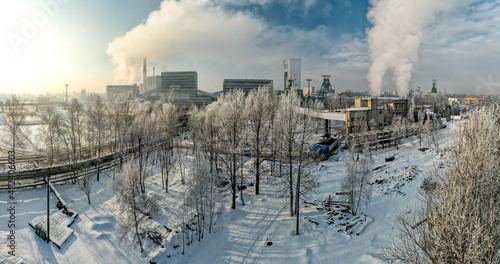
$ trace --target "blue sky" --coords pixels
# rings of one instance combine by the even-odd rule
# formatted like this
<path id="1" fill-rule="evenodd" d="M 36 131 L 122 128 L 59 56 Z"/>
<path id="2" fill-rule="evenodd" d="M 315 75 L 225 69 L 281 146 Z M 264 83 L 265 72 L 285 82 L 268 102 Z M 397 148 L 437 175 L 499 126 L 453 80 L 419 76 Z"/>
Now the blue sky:
<path id="1" fill-rule="evenodd" d="M 302 57 L 302 79 L 313 78 L 313 86 L 320 87 L 322 74 L 331 74 L 334 90 L 369 90 L 367 75 L 376 56 L 397 56 L 399 60 L 381 60 L 386 65 L 373 73 L 383 77 L 380 84 L 383 91 L 394 91 L 403 82 L 407 82 L 410 89 L 430 90 L 431 79 L 438 78 L 438 88 L 453 92 L 500 92 L 499 52 L 500 42 L 500 9 L 498 1 L 479 1 L 473 0 L 432 2 L 425 0 L 420 5 L 408 0 L 355 1 L 337 0 L 182 0 L 110 1 L 42 0 L 43 6 L 36 0 L 2 1 L 0 3 L 0 69 L 3 74 L 0 93 L 43 93 L 49 91 L 64 91 L 64 83 L 69 83 L 71 91 L 78 91 L 82 88 L 95 92 L 104 92 L 106 85 L 116 83 L 139 83 L 141 79 L 141 57 L 148 57 L 148 73 L 170 70 L 197 70 L 199 77 L 199 88 L 211 92 L 221 90 L 223 78 L 273 78 L 277 89 L 282 89 L 281 79 L 282 61 L 292 57 Z M 380 46 L 386 36 L 371 41 L 367 33 L 377 22 L 385 29 L 389 39 L 405 40 L 404 30 L 420 38 L 411 47 L 391 46 Z M 407 71 L 411 76 L 397 79 L 392 72 L 398 72 L 402 61 L 412 65 Z M 407 17 L 415 15 L 415 22 L 424 18 L 430 22 L 413 29 Z M 384 2 L 393 1 L 402 7 L 402 14 L 383 6 Z M 367 14 L 376 4 L 380 15 L 373 21 L 368 21 Z M 37 31 L 26 37 L 26 22 Z M 394 48 L 404 50 L 395 54 L 388 54 Z M 393 36 L 394 32 L 402 30 L 404 35 Z M 386 17 L 386 9 L 392 12 Z"/>

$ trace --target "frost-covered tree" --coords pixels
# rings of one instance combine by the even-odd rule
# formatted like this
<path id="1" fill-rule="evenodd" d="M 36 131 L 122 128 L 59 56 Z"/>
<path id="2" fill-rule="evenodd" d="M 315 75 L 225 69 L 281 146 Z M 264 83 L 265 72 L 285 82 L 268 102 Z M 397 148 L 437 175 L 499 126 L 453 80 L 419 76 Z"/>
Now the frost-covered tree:
<path id="1" fill-rule="evenodd" d="M 39 136 L 41 140 L 44 144 L 45 149 L 48 151 L 50 159 L 49 160 L 49 165 L 53 166 L 54 162 L 54 158 L 56 153 L 59 149 L 61 144 L 58 136 L 61 129 L 62 123 L 62 114 L 53 106 L 47 106 L 42 108 L 41 107 L 40 115 L 41 119 L 44 124 L 39 131 Z"/>
<path id="2" fill-rule="evenodd" d="M 89 142 L 92 142 L 91 147 L 95 150 L 96 156 L 100 160 L 102 153 L 102 148 L 103 144 L 106 140 L 109 131 L 107 131 L 108 123 L 106 112 L 106 106 L 101 96 L 97 94 L 90 94 L 87 99 L 85 104 L 86 124 L 88 135 Z M 96 162 L 97 176 L 97 181 L 99 181 L 100 175 L 100 161 Z"/>
<path id="3" fill-rule="evenodd" d="M 368 145 L 370 144 L 369 139 L 370 141 L 369 127 L 369 123 L 365 116 L 363 112 L 359 111 L 355 111 L 351 113 L 353 114 L 351 124 L 348 141 L 349 145 L 354 147 L 358 153 Z"/>
<path id="4" fill-rule="evenodd" d="M 143 108 L 136 113 L 132 125 L 129 130 L 128 136 L 128 140 L 133 147 L 134 145 L 134 156 L 137 160 L 140 191 L 144 193 L 146 191 L 145 186 L 145 180 L 147 176 L 147 170 L 150 164 L 148 159 L 150 151 L 150 145 L 152 136 L 151 133 L 154 133 L 155 130 L 151 128 L 153 121 L 151 120 L 156 118 L 152 117 L 150 109 L 146 108 Z"/>
<path id="5" fill-rule="evenodd" d="M 84 176 L 84 177 L 79 179 L 78 181 L 78 185 L 79 189 L 83 191 L 86 195 L 88 200 L 88 204 L 92 203 L 91 202 L 90 196 L 91 196 L 92 187 L 94 183 L 92 179 L 93 176 L 91 175 L 89 176 Z"/>
<path id="6" fill-rule="evenodd" d="M 299 133 L 301 118 L 301 113 L 297 109 L 300 105 L 300 100 L 294 91 L 292 91 L 285 95 L 282 95 L 279 100 L 277 112 L 275 118 L 275 122 L 276 130 L 281 134 L 277 138 L 279 141 L 278 155 L 280 158 L 280 172 L 282 167 L 281 160 L 287 169 L 286 177 L 280 177 L 280 178 L 284 184 L 284 192 L 289 198 L 290 212 L 290 216 L 294 216 L 294 185 L 295 181 L 294 176 L 294 163 L 296 155 L 299 149 L 296 143 L 297 137 L 301 135 Z"/>
<path id="7" fill-rule="evenodd" d="M 0 115 L 0 120 L 3 125 L 4 130 L 6 130 L 11 138 L 11 147 L 14 151 L 17 145 L 18 144 L 23 145 L 23 140 L 27 131 L 22 125 L 26 117 L 26 107 L 22 99 L 16 95 L 12 95 L 7 98 L 3 106 L 3 114 Z"/>
<path id="8" fill-rule="evenodd" d="M 342 183 L 341 189 L 345 196 L 353 215 L 357 214 L 360 207 L 368 204 L 371 198 L 371 192 L 370 178 L 373 165 L 372 159 L 370 157 L 366 148 L 363 150 L 363 154 L 359 155 L 354 147 L 350 147 L 350 152 L 345 163 L 346 171 L 346 175 Z"/>
<path id="9" fill-rule="evenodd" d="M 189 186 L 187 191 L 188 203 L 195 213 L 195 217 L 197 225 L 198 240 L 202 239 L 204 234 L 206 225 L 208 224 L 209 232 L 211 232 L 214 220 L 215 208 L 218 198 L 217 181 L 216 176 L 209 172 L 209 168 L 208 164 L 209 162 L 202 151 L 200 146 L 195 146 L 194 162 L 188 181 Z"/>
<path id="10" fill-rule="evenodd" d="M 236 90 L 220 96 L 218 101 L 215 106 L 217 106 L 216 119 L 218 130 L 217 152 L 218 158 L 222 165 L 222 170 L 224 170 L 228 176 L 231 185 L 232 197 L 232 201 L 231 208 L 236 209 L 236 189 L 238 170 L 243 165 L 240 156 L 242 153 L 243 134 L 244 122 L 246 118 L 244 110 L 244 93 L 240 90 Z"/>
<path id="11" fill-rule="evenodd" d="M 199 111 L 189 118 L 192 118 L 191 122 L 190 129 L 194 130 L 197 137 L 198 144 L 202 146 L 201 150 L 202 149 L 208 157 L 209 161 L 210 173 L 215 173 L 214 167 L 216 166 L 216 162 L 217 157 L 216 153 L 217 149 L 217 145 L 219 138 L 219 134 L 217 120 L 217 114 L 219 105 L 215 103 L 208 105 L 203 109 Z"/>
<path id="12" fill-rule="evenodd" d="M 127 239 L 129 234 L 133 234 L 132 241 L 135 241 L 134 236 L 139 243 L 141 252 L 141 254 L 144 250 L 141 237 L 143 226 L 149 219 L 157 213 L 159 209 L 157 196 L 149 196 L 148 194 L 141 191 L 141 181 L 139 168 L 137 160 L 133 160 L 124 164 L 121 175 L 114 180 L 113 185 L 114 193 L 119 205 L 118 210 L 119 212 L 117 232 L 121 239 Z"/>
<path id="13" fill-rule="evenodd" d="M 247 134 L 247 143 L 250 148 L 254 161 L 255 185 L 255 194 L 258 195 L 260 191 L 260 180 L 262 172 L 263 155 L 267 149 L 266 148 L 269 142 L 271 127 L 270 125 L 272 116 L 273 98 L 269 87 L 260 87 L 256 90 L 252 90 L 248 95 L 245 102 L 245 112 L 247 113 L 248 127 L 246 130 Z"/>
<path id="14" fill-rule="evenodd" d="M 399 150 L 399 146 L 402 142 L 402 138 L 404 137 L 405 133 L 405 129 L 406 125 L 405 124 L 406 120 L 403 116 L 398 115 L 392 118 L 392 136 L 394 144 L 397 150 L 398 148 Z"/>
<path id="15" fill-rule="evenodd" d="M 419 140 L 419 145 L 421 148 L 422 140 L 422 135 L 424 132 L 424 125 L 425 113 L 423 110 L 419 110 L 421 111 L 418 111 L 418 119 L 417 123 L 416 123 Z"/>
<path id="16" fill-rule="evenodd" d="M 67 162 L 72 164 L 72 168 L 73 174 L 72 182 L 75 183 L 76 171 L 77 169 L 75 164 L 78 160 L 83 158 L 82 150 L 85 127 L 84 126 L 85 116 L 83 106 L 79 103 L 77 99 L 72 99 L 71 102 L 65 110 L 63 117 L 64 122 L 62 124 L 62 128 L 59 132 L 59 138 L 63 144 L 66 150 L 66 154 Z"/>
<path id="17" fill-rule="evenodd" d="M 115 144 L 115 150 L 118 154 L 120 161 L 120 166 L 122 165 L 124 156 L 123 150 L 125 149 L 125 140 L 128 130 L 132 123 L 133 119 L 132 114 L 136 112 L 137 105 L 134 101 L 132 94 L 128 92 L 128 94 L 119 95 L 110 99 L 106 104 L 106 110 L 110 124 L 113 130 L 112 134 Z"/>
<path id="18" fill-rule="evenodd" d="M 424 201 L 421 206 L 409 213 L 401 213 L 396 220 L 397 235 L 392 243 L 385 249 L 385 258 L 410 263 L 500 263 L 500 216 L 498 212 L 500 207 L 500 180 L 498 176 L 500 172 L 500 129 L 498 125 L 498 113 L 494 114 L 487 109 L 471 112 L 470 120 L 463 124 L 449 152 L 449 157 L 445 168 L 431 171 L 429 176 L 422 185 L 424 192 Z"/>
<path id="19" fill-rule="evenodd" d="M 162 178 L 164 181 L 164 185 L 166 192 L 168 192 L 169 180 L 170 173 L 176 165 L 176 159 L 173 154 L 173 140 L 176 135 L 177 131 L 176 125 L 179 119 L 179 114 L 177 106 L 171 103 L 167 103 L 162 106 L 162 114 L 160 120 L 160 133 L 162 141 L 160 152 L 160 165 L 162 174 Z"/>
<path id="20" fill-rule="evenodd" d="M 311 183 L 314 181 L 306 180 L 307 171 L 306 160 L 308 160 L 309 150 L 310 146 L 307 144 L 314 130 L 313 121 L 311 117 L 303 112 L 307 112 L 307 108 L 302 111 L 298 111 L 301 104 L 300 100 L 295 91 L 293 91 L 280 97 L 274 123 L 276 131 L 280 133 L 273 138 L 276 142 L 277 150 L 277 157 L 280 161 L 282 167 L 285 171 L 285 177 L 278 177 L 283 188 L 282 191 L 289 199 L 290 209 L 290 216 L 294 216 L 298 211 L 298 206 L 300 202 L 300 195 L 307 193 L 306 190 L 311 188 L 307 187 L 306 183 Z"/>
<path id="21" fill-rule="evenodd" d="M 299 125 L 298 136 L 296 140 L 298 150 L 297 152 L 296 167 L 295 202 L 296 228 L 296 235 L 299 235 L 300 209 L 300 200 L 316 187 L 316 180 L 314 176 L 311 172 L 313 162 L 309 143 L 313 134 L 314 126 L 313 128 L 314 120 L 308 113 L 312 109 L 316 110 L 324 108 L 321 103 L 313 104 L 309 104 L 305 103 L 305 111 L 302 116 L 298 116 L 302 119 Z"/>

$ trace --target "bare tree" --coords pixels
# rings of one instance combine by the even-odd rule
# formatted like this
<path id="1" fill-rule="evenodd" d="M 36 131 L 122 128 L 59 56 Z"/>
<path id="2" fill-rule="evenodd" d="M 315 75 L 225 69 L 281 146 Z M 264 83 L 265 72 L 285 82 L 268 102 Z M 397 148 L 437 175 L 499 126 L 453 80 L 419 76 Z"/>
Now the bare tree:
<path id="1" fill-rule="evenodd" d="M 84 176 L 84 177 L 78 180 L 78 185 L 79 189 L 83 191 L 86 195 L 88 200 L 88 204 L 92 203 L 91 202 L 90 196 L 91 196 L 92 187 L 94 183 L 92 180 L 92 176 Z"/>
<path id="2" fill-rule="evenodd" d="M 412 263 L 500 263 L 500 228 L 499 200 L 500 187 L 498 175 L 500 168 L 499 140 L 500 134 L 497 121 L 499 117 L 488 110 L 483 109 L 472 113 L 469 121 L 463 124 L 455 142 L 450 150 L 447 165 L 444 169 L 437 169 L 430 172 L 430 177 L 424 181 L 422 187 L 424 191 L 424 201 L 421 206 L 409 213 L 401 213 L 396 220 L 396 229 L 398 233 L 393 242 L 386 248 L 384 256 L 388 259 Z"/>
<path id="3" fill-rule="evenodd" d="M 267 87 L 259 87 L 259 90 L 252 90 L 248 95 L 245 102 L 247 117 L 249 125 L 247 130 L 248 136 L 247 142 L 254 159 L 255 173 L 255 194 L 259 195 L 262 162 L 265 160 L 262 157 L 268 144 L 271 128 L 270 124 L 272 116 L 273 98 L 270 89 Z"/>
<path id="4" fill-rule="evenodd" d="M 316 183 L 314 175 L 311 172 L 312 162 L 309 142 L 313 134 L 314 126 L 313 127 L 314 122 L 313 118 L 307 112 L 310 111 L 310 107 L 316 110 L 324 108 L 320 102 L 314 105 L 305 105 L 307 111 L 302 116 L 298 116 L 301 120 L 299 125 L 298 136 L 296 142 L 298 150 L 297 153 L 296 185 L 295 196 L 296 234 L 299 235 L 300 205 L 300 200 L 316 187 Z"/>
<path id="5" fill-rule="evenodd" d="M 418 131 L 419 141 L 419 145 L 421 148 L 422 139 L 422 135 L 424 128 L 424 124 L 425 114 L 423 110 L 420 110 L 418 113 L 417 129 Z"/>
<path id="6" fill-rule="evenodd" d="M 160 133 L 163 140 L 161 147 L 160 163 L 162 175 L 162 182 L 164 179 L 164 186 L 167 193 L 168 191 L 169 181 L 169 177 L 170 173 L 176 165 L 176 159 L 173 154 L 173 140 L 177 132 L 176 125 L 179 119 L 178 109 L 173 103 L 163 104 L 162 109 L 163 112 L 160 119 Z"/>
<path id="7" fill-rule="evenodd" d="M 181 179 L 181 183 L 184 184 L 185 184 L 187 160 L 187 155 L 186 151 L 181 148 L 176 148 L 176 162 L 179 167 L 179 171 Z"/>
<path id="8" fill-rule="evenodd" d="M 307 183 L 313 182 L 305 179 L 311 174 L 307 173 L 308 167 L 306 165 L 310 155 L 308 142 L 314 130 L 313 119 L 306 113 L 297 110 L 302 105 L 295 91 L 281 96 L 275 119 L 276 130 L 281 134 L 272 139 L 277 141 L 278 158 L 284 162 L 282 166 L 286 173 L 286 177 L 278 177 L 283 188 L 282 191 L 289 199 L 290 209 L 290 217 L 299 213 L 298 208 L 300 204 L 300 196 L 305 195 L 310 188 Z M 305 111 L 308 111 L 306 106 Z M 298 232 L 298 225 L 296 231 Z"/>
<path id="9" fill-rule="evenodd" d="M 340 95 L 338 94 L 332 95 L 334 94 L 330 94 L 325 97 L 325 102 L 326 106 L 329 111 L 333 111 L 339 108 L 342 108 Z"/>
<path id="10" fill-rule="evenodd" d="M 87 99 L 85 107 L 86 118 L 88 131 L 91 139 L 94 139 L 92 146 L 96 150 L 98 161 L 96 162 L 97 172 L 97 181 L 99 181 L 100 171 L 100 160 L 102 153 L 102 146 L 106 139 L 107 133 L 106 129 L 108 120 L 107 119 L 106 110 L 106 106 L 101 96 L 96 94 L 90 94 Z"/>
<path id="11" fill-rule="evenodd" d="M 370 144 L 369 139 L 369 124 L 367 119 L 366 121 L 366 117 L 363 112 L 359 111 L 353 111 L 353 121 L 351 121 L 351 125 L 349 135 L 349 145 L 354 146 L 357 154 L 357 159 L 359 159 L 358 153 L 368 145 Z"/>
<path id="12" fill-rule="evenodd" d="M 228 174 L 230 183 L 231 183 L 232 199 L 231 209 L 236 209 L 236 185 L 238 169 L 242 166 L 242 161 L 240 158 L 242 146 L 242 131 L 244 126 L 245 114 L 242 110 L 244 107 L 244 94 L 240 89 L 221 96 L 216 104 L 217 106 L 217 125 L 219 133 L 219 139 L 216 153 L 222 164 L 222 169 Z"/>
<path id="13" fill-rule="evenodd" d="M 433 128 L 432 123 L 432 122 L 429 117 L 424 124 L 423 131 L 424 135 L 427 139 L 427 147 L 431 147 L 431 132 Z"/>
<path id="14" fill-rule="evenodd" d="M 82 140 L 84 133 L 84 111 L 82 106 L 77 99 L 73 99 L 67 108 L 63 117 L 62 128 L 58 134 L 59 138 L 65 146 L 66 150 L 66 156 L 68 164 L 72 163 L 73 167 L 72 166 L 73 175 L 72 182 L 75 183 L 76 171 L 77 169 L 75 164 L 78 160 L 83 158 L 82 155 Z"/>
<path id="15" fill-rule="evenodd" d="M 125 163 L 120 177 L 117 177 L 113 183 L 113 189 L 119 204 L 119 223 L 117 231 L 121 238 L 122 239 L 126 239 L 131 232 L 133 234 L 139 243 L 142 254 L 144 250 L 141 237 L 143 225 L 153 216 L 158 212 L 159 208 L 157 201 L 158 197 L 150 197 L 145 193 L 141 191 L 140 173 L 137 160 L 133 160 L 133 161 Z"/>
<path id="16" fill-rule="evenodd" d="M 41 128 L 39 133 L 41 140 L 44 144 L 49 153 L 50 157 L 50 161 L 49 165 L 53 167 L 55 153 L 59 150 L 60 142 L 58 136 L 61 129 L 62 121 L 62 116 L 53 105 L 41 108 L 41 114 L 40 112 L 41 119 L 44 124 Z"/>
<path id="17" fill-rule="evenodd" d="M 124 95 L 120 95 L 116 97 L 111 98 L 106 105 L 106 110 L 110 124 L 113 129 L 113 135 L 115 143 L 115 151 L 119 152 L 120 166 L 121 166 L 123 162 L 123 158 L 124 154 L 123 151 L 125 148 L 125 139 L 129 128 L 133 122 L 133 118 L 132 114 L 136 112 L 137 107 L 134 101 L 131 93 Z"/>
<path id="18" fill-rule="evenodd" d="M 393 134 L 392 135 L 394 144 L 396 147 L 396 149 L 399 149 L 399 145 L 402 144 L 402 139 L 405 135 L 406 127 L 406 120 L 403 116 L 398 115 L 393 118 L 392 123 L 392 130 Z"/>
<path id="19" fill-rule="evenodd" d="M 371 189 L 369 183 L 373 164 L 371 159 L 368 154 L 368 150 L 365 148 L 362 155 L 354 154 L 358 151 L 352 147 L 351 147 L 349 155 L 346 161 L 346 175 L 341 186 L 342 192 L 346 193 L 347 201 L 350 207 L 352 215 L 356 215 L 361 205 L 368 204 L 371 197 Z"/>
<path id="20" fill-rule="evenodd" d="M 281 133 L 279 137 L 280 143 L 279 153 L 280 159 L 284 161 L 287 172 L 287 177 L 281 178 L 285 188 L 283 190 L 289 198 L 290 212 L 290 216 L 294 216 L 295 213 L 294 208 L 294 161 L 299 150 L 297 143 L 297 137 L 300 136 L 299 131 L 301 128 L 300 124 L 302 119 L 301 114 L 297 109 L 300 105 L 300 100 L 294 91 L 292 91 L 286 95 L 282 95 L 280 99 L 275 121 L 276 129 Z"/>
<path id="21" fill-rule="evenodd" d="M 142 109 L 135 114 L 135 117 L 131 127 L 130 127 L 128 135 L 128 139 L 131 145 L 134 146 L 134 156 L 137 161 L 138 168 L 139 186 L 142 193 L 146 193 L 145 185 L 145 181 L 147 176 L 147 170 L 149 166 L 149 161 L 148 157 L 151 150 L 149 145 L 151 138 L 149 127 L 152 122 L 150 109 Z M 145 125 L 146 122 L 149 125 Z"/>
<path id="22" fill-rule="evenodd" d="M 196 220 L 197 226 L 198 240 L 200 240 L 204 235 L 207 218 L 208 218 L 209 233 L 212 230 L 215 208 L 217 201 L 218 193 L 217 195 L 216 185 L 217 181 L 215 176 L 209 172 L 208 160 L 207 159 L 199 146 L 195 146 L 195 156 L 192 173 L 190 175 L 188 182 L 189 182 L 188 195 L 187 195 L 189 204 L 195 212 L 194 216 Z"/>
<path id="23" fill-rule="evenodd" d="M 3 107 L 3 113 L 0 117 L 0 121 L 4 124 L 5 131 L 6 129 L 11 138 L 11 144 L 12 150 L 15 150 L 16 144 L 23 144 L 23 139 L 25 136 L 26 131 L 22 125 L 26 117 L 26 107 L 23 100 L 22 100 L 16 95 L 12 95 L 8 98 L 7 98 Z"/>

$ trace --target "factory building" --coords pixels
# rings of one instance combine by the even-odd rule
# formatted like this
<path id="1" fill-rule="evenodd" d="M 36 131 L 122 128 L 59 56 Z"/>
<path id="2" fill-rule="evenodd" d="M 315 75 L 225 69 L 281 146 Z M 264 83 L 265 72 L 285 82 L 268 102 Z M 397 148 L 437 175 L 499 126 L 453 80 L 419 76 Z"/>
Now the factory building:
<path id="1" fill-rule="evenodd" d="M 162 77 L 158 75 L 156 76 L 147 76 L 146 79 L 146 86 L 148 90 L 155 90 L 153 89 L 161 88 L 162 78 Z"/>
<path id="2" fill-rule="evenodd" d="M 151 90 L 151 84 L 147 83 L 148 90 L 143 93 L 139 96 L 142 100 L 149 101 L 157 101 L 168 102 L 170 101 L 179 106 L 186 109 L 189 108 L 192 104 L 199 106 L 206 105 L 216 100 L 217 96 L 211 93 L 198 90 L 198 75 L 196 71 L 179 71 L 175 72 L 162 72 L 160 76 L 152 76 L 155 78 L 147 79 L 146 82 L 151 79 L 151 82 L 156 84 L 157 88 Z"/>
<path id="3" fill-rule="evenodd" d="M 346 116 L 346 126 L 347 134 L 356 133 L 359 129 L 362 124 L 367 124 L 370 128 L 370 122 L 374 122 L 376 129 L 381 130 L 384 128 L 384 112 L 383 108 L 378 106 L 378 99 L 372 98 L 355 98 L 355 108 L 349 108 L 345 110 Z"/>
<path id="4" fill-rule="evenodd" d="M 260 87 L 268 87 L 272 89 L 273 85 L 273 80 L 265 79 L 224 79 L 223 82 L 223 93 L 227 93 L 235 89 L 240 89 L 247 95 L 251 90 L 255 90 L 259 88 Z"/>
<path id="5" fill-rule="evenodd" d="M 289 84 L 289 80 L 291 80 L 293 84 L 293 88 L 296 90 L 300 90 L 301 86 L 302 88 L 301 81 L 301 59 L 295 59 L 291 58 L 289 59 L 288 59 L 283 62 L 284 70 L 284 88 L 286 89 L 287 85 Z"/>
<path id="6" fill-rule="evenodd" d="M 397 99 L 385 104 L 384 109 L 385 107 L 385 122 L 388 124 L 392 124 L 393 117 L 400 116 L 403 118 L 407 118 L 409 110 L 408 107 L 408 99 Z"/>
<path id="7" fill-rule="evenodd" d="M 135 97 L 139 95 L 139 86 L 136 84 L 132 85 L 107 85 L 106 88 L 106 93 L 108 100 L 122 94 L 126 94 L 131 93 Z"/>

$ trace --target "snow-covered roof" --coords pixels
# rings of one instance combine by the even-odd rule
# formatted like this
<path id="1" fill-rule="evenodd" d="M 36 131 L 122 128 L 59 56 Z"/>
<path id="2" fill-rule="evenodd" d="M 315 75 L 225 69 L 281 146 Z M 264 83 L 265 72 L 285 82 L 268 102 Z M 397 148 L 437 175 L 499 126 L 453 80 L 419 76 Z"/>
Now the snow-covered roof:
<path id="1" fill-rule="evenodd" d="M 364 111 L 371 110 L 371 108 L 367 107 L 359 107 L 355 108 L 349 108 L 345 110 L 347 111 Z"/>

